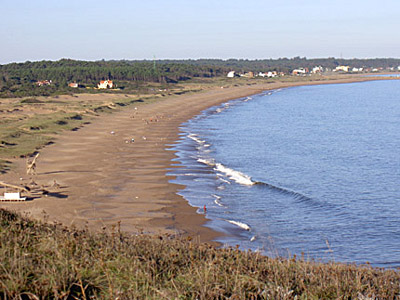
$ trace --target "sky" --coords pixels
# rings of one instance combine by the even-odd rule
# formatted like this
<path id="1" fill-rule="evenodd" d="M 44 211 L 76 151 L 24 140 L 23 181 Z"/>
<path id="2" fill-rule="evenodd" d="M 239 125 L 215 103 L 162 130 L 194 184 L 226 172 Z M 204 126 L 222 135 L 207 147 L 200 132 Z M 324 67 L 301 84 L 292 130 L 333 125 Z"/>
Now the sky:
<path id="1" fill-rule="evenodd" d="M 310 58 L 340 57 L 347 58 L 368 58 L 385 57 L 400 58 L 400 0 L 228 0 L 115 0 L 111 1 L 99 0 L 0 0 L 0 64 L 68 58 L 81 60 L 142 59 L 187 59 L 212 58 L 263 59 L 300 56 Z"/>

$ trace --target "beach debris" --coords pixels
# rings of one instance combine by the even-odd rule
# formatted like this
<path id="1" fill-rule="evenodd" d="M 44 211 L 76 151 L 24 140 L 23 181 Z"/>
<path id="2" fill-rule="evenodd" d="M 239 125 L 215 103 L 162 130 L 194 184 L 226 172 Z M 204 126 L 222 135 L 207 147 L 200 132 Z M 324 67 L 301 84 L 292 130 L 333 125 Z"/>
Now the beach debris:
<path id="1" fill-rule="evenodd" d="M 131 141 L 133 144 L 135 142 L 134 138 L 132 138 Z"/>
<path id="2" fill-rule="evenodd" d="M 116 133 L 113 131 L 111 131 L 110 134 L 114 135 Z"/>
<path id="3" fill-rule="evenodd" d="M 142 136 L 143 141 L 144 140 L 146 140 L 148 139 L 144 136 Z"/>
<path id="4" fill-rule="evenodd" d="M 55 179 L 54 179 L 53 183 L 51 187 L 57 189 L 57 190 L 60 189 L 60 183 L 59 185 Z"/>
<path id="5" fill-rule="evenodd" d="M 22 191 L 29 192 L 30 190 L 31 189 L 27 186 L 19 186 L 11 184 L 6 183 L 2 181 L 0 181 L 0 186 L 8 187 L 11 188 L 16 189 Z"/>
<path id="6" fill-rule="evenodd" d="M 35 175 L 36 173 L 36 161 L 39 156 L 39 154 L 38 152 L 30 163 L 29 160 L 27 160 L 26 165 L 26 173 L 29 175 Z"/>
<path id="7" fill-rule="evenodd" d="M 41 194 L 46 196 L 47 197 L 50 192 L 48 191 L 44 185 L 41 185 Z"/>

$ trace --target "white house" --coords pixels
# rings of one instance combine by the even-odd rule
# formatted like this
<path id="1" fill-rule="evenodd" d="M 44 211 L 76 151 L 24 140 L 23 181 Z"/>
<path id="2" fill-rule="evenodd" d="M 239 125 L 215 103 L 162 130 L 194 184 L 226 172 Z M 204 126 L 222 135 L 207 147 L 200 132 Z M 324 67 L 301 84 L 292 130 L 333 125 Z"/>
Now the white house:
<path id="1" fill-rule="evenodd" d="M 298 68 L 300 69 L 295 69 L 292 71 L 292 75 L 303 75 L 307 73 L 308 71 L 307 69 L 303 68 Z"/>
<path id="2" fill-rule="evenodd" d="M 311 73 L 315 73 L 314 74 L 323 72 L 323 67 L 321 66 L 317 66 L 313 67 L 313 68 L 311 72 Z"/>
<path id="3" fill-rule="evenodd" d="M 230 71 L 227 75 L 228 78 L 234 78 L 235 76 L 235 71 Z"/>
<path id="4" fill-rule="evenodd" d="M 351 71 L 352 72 L 356 72 L 354 73 L 361 72 L 363 71 L 363 68 L 359 68 L 353 67 Z"/>
<path id="5" fill-rule="evenodd" d="M 265 73 L 259 72 L 258 76 L 262 77 L 266 77 L 271 78 L 278 76 L 277 72 L 275 71 L 269 71 Z"/>
<path id="6" fill-rule="evenodd" d="M 105 81 L 100 81 L 99 85 L 98 83 L 98 88 L 101 89 L 108 89 L 108 88 L 112 89 L 114 86 L 113 81 L 109 80 L 103 80 Z"/>
<path id="7" fill-rule="evenodd" d="M 74 82 L 70 83 L 67 85 L 72 88 L 78 88 L 79 87 L 78 83 Z"/>
<path id="8" fill-rule="evenodd" d="M 350 66 L 337 66 L 334 71 L 336 72 L 339 71 L 345 72 L 349 72 L 350 68 Z"/>

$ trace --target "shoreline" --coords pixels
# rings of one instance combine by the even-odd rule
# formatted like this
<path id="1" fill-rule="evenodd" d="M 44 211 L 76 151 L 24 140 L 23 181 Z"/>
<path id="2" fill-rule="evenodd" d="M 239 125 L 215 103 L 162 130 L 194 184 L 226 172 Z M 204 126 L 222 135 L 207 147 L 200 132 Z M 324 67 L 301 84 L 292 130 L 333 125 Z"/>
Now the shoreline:
<path id="1" fill-rule="evenodd" d="M 173 96 L 148 104 L 133 105 L 108 115 L 103 115 L 77 131 L 63 132 L 53 144 L 41 149 L 37 167 L 37 173 L 33 179 L 40 185 L 51 186 L 55 179 L 60 186 L 57 192 L 22 203 L 0 203 L 0 207 L 25 213 L 34 218 L 62 223 L 67 226 L 88 227 L 94 230 L 100 230 L 104 227 L 120 226 L 121 230 L 133 234 L 137 233 L 164 234 L 190 236 L 201 242 L 211 242 L 223 234 L 204 226 L 207 221 L 205 216 L 196 212 L 197 208 L 190 206 L 188 202 L 176 192 L 184 187 L 168 182 L 173 178 L 166 175 L 168 168 L 176 168 L 172 160 L 175 156 L 175 152 L 167 149 L 168 145 L 175 143 L 179 136 L 179 126 L 208 108 L 227 101 L 260 93 L 267 90 L 309 85 L 348 83 L 378 80 L 391 80 L 387 78 L 361 77 L 357 76 L 330 80 L 286 82 L 278 82 L 235 87 L 207 89 L 197 93 L 188 95 Z M 15 162 L 16 168 L 0 176 L 0 180 L 30 180 L 25 173 L 25 159 L 19 159 Z"/>

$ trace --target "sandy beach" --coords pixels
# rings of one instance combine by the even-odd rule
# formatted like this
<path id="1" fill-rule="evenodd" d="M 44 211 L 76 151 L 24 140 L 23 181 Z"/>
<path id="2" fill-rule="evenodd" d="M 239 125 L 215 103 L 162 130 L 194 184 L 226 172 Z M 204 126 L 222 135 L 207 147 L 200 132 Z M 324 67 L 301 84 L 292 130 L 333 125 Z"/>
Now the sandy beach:
<path id="1" fill-rule="evenodd" d="M 33 176 L 36 184 L 50 186 L 56 181 L 60 186 L 56 192 L 21 203 L 0 203 L 0 207 L 25 213 L 35 218 L 64 223 L 68 226 L 74 225 L 78 227 L 87 226 L 94 230 L 100 230 L 120 224 L 121 230 L 129 233 L 174 234 L 194 237 L 201 242 L 211 242 L 220 234 L 204 226 L 206 219 L 205 215 L 196 213 L 197 208 L 191 207 L 183 197 L 177 195 L 177 191 L 184 187 L 169 182 L 172 178 L 166 175 L 168 169 L 173 167 L 174 152 L 167 148 L 179 138 L 179 126 L 206 108 L 234 99 L 259 93 L 265 90 L 309 84 L 317 84 L 340 83 L 373 80 L 363 77 L 324 81 L 258 84 L 246 86 L 223 88 L 219 87 L 187 95 L 173 96 L 148 104 L 144 103 L 127 107 L 120 111 L 95 118 L 91 123 L 76 131 L 67 131 L 57 137 L 54 144 L 48 146 L 41 150 L 37 163 L 37 174 Z M 19 159 L 12 170 L 0 176 L 0 180 L 15 182 L 31 180 L 25 173 L 25 159 Z"/>

